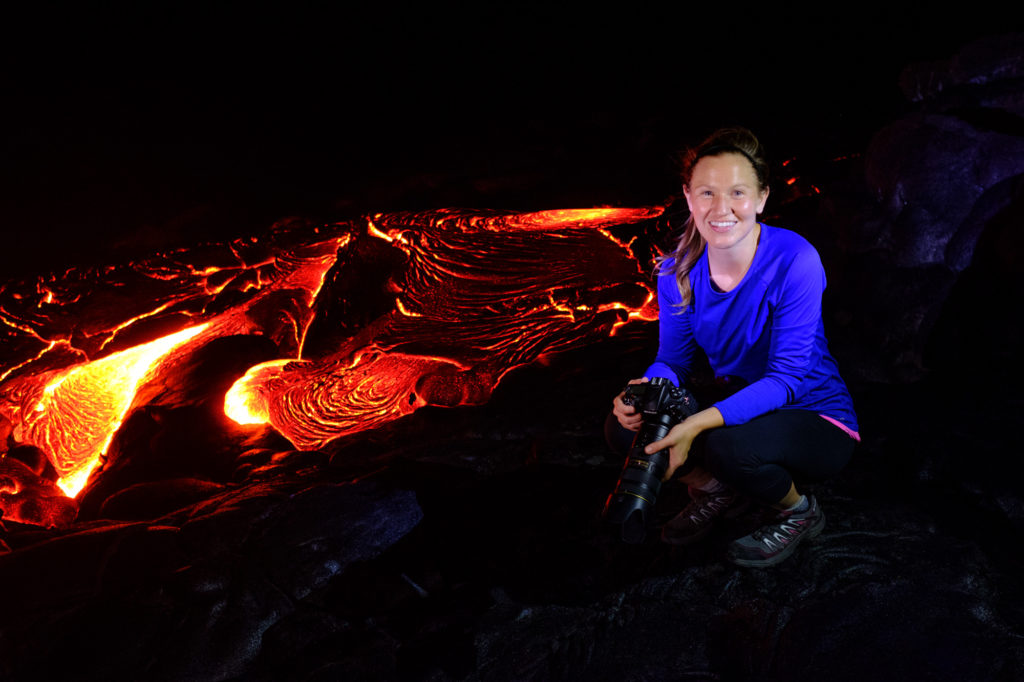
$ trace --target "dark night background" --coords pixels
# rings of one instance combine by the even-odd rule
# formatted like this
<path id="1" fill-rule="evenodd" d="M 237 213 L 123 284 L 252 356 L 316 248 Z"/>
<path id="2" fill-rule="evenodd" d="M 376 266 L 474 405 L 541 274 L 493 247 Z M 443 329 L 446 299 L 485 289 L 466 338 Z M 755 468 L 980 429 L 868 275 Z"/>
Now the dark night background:
<path id="1" fill-rule="evenodd" d="M 721 562 L 722 538 L 691 552 L 674 552 L 657 542 L 627 548 L 596 531 L 595 513 L 621 468 L 598 433 L 610 396 L 649 359 L 652 325 L 631 325 L 619 336 L 510 373 L 484 407 L 430 408 L 322 452 L 296 452 L 281 443 L 230 454 L 230 474 L 174 470 L 174 480 L 141 480 L 108 496 L 101 489 L 72 528 L 44 529 L 8 522 L 0 539 L 0 676 L 215 680 L 332 679 L 547 679 L 858 680 L 1022 680 L 1022 534 L 1024 510 L 1017 430 L 1021 403 L 1021 180 L 1020 58 L 1003 72 L 910 102 L 899 85 L 906 66 L 948 60 L 973 41 L 1009 35 L 1016 55 L 1023 25 L 974 4 L 925 18 L 849 4 L 807 12 L 710 7 L 415 6 L 380 2 L 369 8 L 268 9 L 156 5 L 129 11 L 44 4 L 5 13 L 0 44 L 0 278 L 13 280 L 265 232 L 292 215 L 316 222 L 342 221 L 377 212 L 454 207 L 518 210 L 660 204 L 678 190 L 674 154 L 721 124 L 744 124 L 759 134 L 776 164 L 792 158 L 808 184 L 822 178 L 826 194 L 785 204 L 795 191 L 777 183 L 768 207 L 818 245 L 829 272 L 825 328 L 856 401 L 866 439 L 846 472 L 817 489 L 830 518 L 825 533 L 776 570 L 740 570 Z M 117 440 L 124 453 L 160 453 L 204 464 L 202 409 L 186 401 L 142 405 Z M 253 337 L 233 337 L 167 381 L 207 391 L 250 356 L 270 352 Z M 915 69 L 916 78 L 943 77 L 943 65 Z M 667 485 L 663 500 L 681 506 L 685 492 Z"/>
<path id="2" fill-rule="evenodd" d="M 3 270 L 10 278 L 92 261 L 106 262 L 204 240 L 257 234 L 285 215 L 332 221 L 370 211 L 455 205 L 516 209 L 659 203 L 676 188 L 672 154 L 720 124 L 745 124 L 760 134 L 776 161 L 799 155 L 820 159 L 861 151 L 874 130 L 905 107 L 896 80 L 908 62 L 948 58 L 964 41 L 1010 28 L 977 15 L 922 19 L 860 9 L 856 13 L 750 11 L 706 15 L 685 9 L 577 10 L 539 6 L 468 6 L 447 11 L 384 3 L 357 10 L 184 10 L 177 7 L 121 12 L 49 7 L 32 16 L 10 15 L 5 31 L 0 164 Z"/>

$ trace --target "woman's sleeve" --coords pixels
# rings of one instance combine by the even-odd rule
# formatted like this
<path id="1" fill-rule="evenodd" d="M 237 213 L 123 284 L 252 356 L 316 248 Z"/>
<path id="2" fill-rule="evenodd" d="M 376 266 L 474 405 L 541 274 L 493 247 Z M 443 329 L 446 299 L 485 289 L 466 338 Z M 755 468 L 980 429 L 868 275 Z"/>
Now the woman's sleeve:
<path id="1" fill-rule="evenodd" d="M 670 271 L 671 261 L 666 261 L 656 277 L 659 308 L 659 348 L 654 362 L 643 375 L 649 378 L 665 377 L 679 387 L 688 376 L 696 345 L 692 330 L 692 305 L 683 310 L 680 308 L 681 296 L 674 274 Z"/>
<path id="2" fill-rule="evenodd" d="M 821 322 L 821 301 L 826 281 L 823 267 L 816 251 L 809 246 L 797 254 L 781 279 L 779 295 L 770 299 L 775 301 L 771 324 L 771 340 L 766 371 L 762 377 L 716 405 L 723 416 L 726 425 L 737 425 L 779 408 L 793 400 L 806 376 L 821 361 L 816 339 Z"/>

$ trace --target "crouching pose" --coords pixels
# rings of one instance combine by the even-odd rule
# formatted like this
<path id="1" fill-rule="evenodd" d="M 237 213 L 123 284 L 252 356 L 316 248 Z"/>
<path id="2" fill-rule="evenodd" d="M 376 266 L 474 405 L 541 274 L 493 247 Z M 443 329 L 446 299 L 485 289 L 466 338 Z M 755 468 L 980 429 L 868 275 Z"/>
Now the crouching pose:
<path id="1" fill-rule="evenodd" d="M 683 545 L 705 537 L 718 517 L 736 514 L 754 499 L 775 510 L 758 530 L 731 543 L 729 559 L 742 566 L 767 566 L 786 559 L 803 539 L 819 534 L 826 518 L 815 497 L 798 492 L 793 478 L 818 480 L 834 476 L 846 465 L 860 436 L 851 396 L 826 345 L 821 309 L 825 278 L 818 252 L 797 233 L 757 222 L 769 195 L 767 163 L 758 140 L 746 129 L 723 129 L 689 152 L 683 170 L 683 190 L 691 213 L 675 252 L 660 261 L 657 276 L 660 339 L 656 360 L 635 383 L 662 376 L 680 386 L 689 379 L 697 347 L 703 350 L 718 381 L 743 387 L 684 420 L 660 440 L 647 446 L 648 454 L 669 448 L 669 466 L 665 480 L 675 475 L 689 487 L 691 503 L 662 529 L 662 540 Z M 614 400 L 608 435 L 611 442 L 627 444 L 643 418 L 618 395 Z"/>

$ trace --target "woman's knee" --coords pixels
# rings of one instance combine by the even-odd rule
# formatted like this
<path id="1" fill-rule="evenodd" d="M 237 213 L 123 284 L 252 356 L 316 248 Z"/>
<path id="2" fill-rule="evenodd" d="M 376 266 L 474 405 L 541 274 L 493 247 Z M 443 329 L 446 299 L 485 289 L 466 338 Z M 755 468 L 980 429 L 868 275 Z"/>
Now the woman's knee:
<path id="1" fill-rule="evenodd" d="M 751 475 L 763 466 L 764 462 L 745 439 L 737 438 L 735 433 L 727 427 L 714 430 L 707 434 L 707 438 L 704 446 L 704 459 L 706 467 L 717 477 L 724 480 L 739 478 Z"/>

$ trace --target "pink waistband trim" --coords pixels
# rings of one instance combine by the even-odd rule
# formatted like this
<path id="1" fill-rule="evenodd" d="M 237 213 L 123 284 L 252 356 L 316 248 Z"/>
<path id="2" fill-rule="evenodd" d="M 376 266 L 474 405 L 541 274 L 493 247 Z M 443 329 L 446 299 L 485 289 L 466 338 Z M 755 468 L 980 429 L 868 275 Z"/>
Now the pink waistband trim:
<path id="1" fill-rule="evenodd" d="M 837 426 L 845 432 L 852 438 L 859 442 L 861 439 L 858 432 L 853 430 L 849 427 L 841 422 L 829 416 L 823 414 L 819 414 L 820 417 Z"/>

